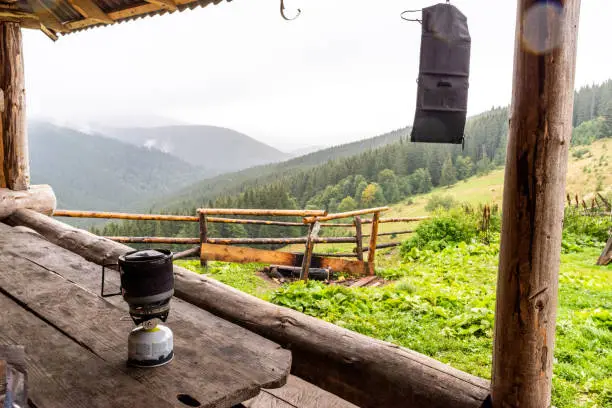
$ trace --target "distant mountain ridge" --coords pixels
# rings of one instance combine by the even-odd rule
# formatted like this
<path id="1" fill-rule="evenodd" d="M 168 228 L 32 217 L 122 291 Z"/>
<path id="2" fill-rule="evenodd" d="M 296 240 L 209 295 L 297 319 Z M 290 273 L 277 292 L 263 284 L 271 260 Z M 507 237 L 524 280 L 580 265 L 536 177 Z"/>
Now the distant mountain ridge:
<path id="1" fill-rule="evenodd" d="M 96 135 L 87 134 L 71 129 L 37 121 L 29 124 L 31 175 L 33 183 L 52 185 L 58 200 L 58 208 L 85 210 L 125 211 L 136 209 L 152 197 L 171 192 L 193 181 L 211 174 L 206 169 L 189 164 L 171 155 L 158 151 L 135 146 L 114 139 Z"/>
<path id="2" fill-rule="evenodd" d="M 173 155 L 190 164 L 216 170 L 216 174 L 234 171 L 269 163 L 282 161 L 290 157 L 288 154 L 239 132 L 222 127 L 199 125 L 182 125 L 174 126 L 105 129 L 106 134 L 123 142 L 159 150 Z"/>

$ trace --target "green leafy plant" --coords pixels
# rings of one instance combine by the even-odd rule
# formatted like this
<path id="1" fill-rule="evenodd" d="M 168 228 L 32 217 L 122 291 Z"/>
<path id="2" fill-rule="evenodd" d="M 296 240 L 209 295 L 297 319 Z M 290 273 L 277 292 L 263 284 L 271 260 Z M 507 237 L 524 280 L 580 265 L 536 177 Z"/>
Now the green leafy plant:
<path id="1" fill-rule="evenodd" d="M 478 217 L 474 213 L 470 214 L 458 208 L 447 211 L 437 210 L 430 219 L 422 221 L 417 228 L 413 236 L 402 244 L 401 249 L 401 253 L 406 257 L 413 248 L 422 249 L 429 249 L 435 251 L 439 251 L 450 245 L 456 244 L 460 242 L 469 242 L 477 237 L 479 230 L 479 224 Z"/>

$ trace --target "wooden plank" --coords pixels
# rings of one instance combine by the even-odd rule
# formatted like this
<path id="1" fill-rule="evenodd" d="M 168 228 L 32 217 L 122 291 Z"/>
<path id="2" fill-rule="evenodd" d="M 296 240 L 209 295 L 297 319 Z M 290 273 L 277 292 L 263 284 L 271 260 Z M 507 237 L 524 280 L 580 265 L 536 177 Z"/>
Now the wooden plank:
<path id="1" fill-rule="evenodd" d="M 179 259 L 191 257 L 199 257 L 201 246 L 199 245 L 197 246 L 174 254 L 173 258 L 174 260 Z"/>
<path id="2" fill-rule="evenodd" d="M 262 216 L 298 216 L 302 217 L 309 216 L 323 216 L 327 214 L 327 212 L 323 210 L 296 210 L 274 209 L 234 209 L 212 208 L 201 208 L 196 211 L 208 215 L 239 215 Z"/>
<path id="3" fill-rule="evenodd" d="M 22 38 L 19 23 L 13 22 L 0 22 L 0 87 L 3 91 L 4 97 L 3 105 L 4 109 L 0 114 L 0 165 L 0 187 L 16 190 L 27 190 L 30 182 L 28 143 L 26 120 L 26 111 L 25 88 Z"/>
<path id="4" fill-rule="evenodd" d="M 551 395 L 560 254 L 564 213 L 566 175 L 571 134 L 578 19 L 581 0 L 567 0 L 558 3 L 564 8 L 561 16 L 551 9 L 538 9 L 540 2 L 536 0 L 518 0 L 516 25 L 514 78 L 504 182 L 501 239 L 496 305 L 492 379 L 492 402 L 494 407 L 550 407 Z M 528 46 L 530 38 L 542 45 L 557 40 L 549 49 L 538 53 Z"/>
<path id="5" fill-rule="evenodd" d="M 32 406 L 54 408 L 108 408 L 122 406 L 128 406 L 136 408 L 163 407 L 171 407 L 176 405 L 163 400 L 148 390 L 145 386 L 81 346 L 56 328 L 27 311 L 16 302 L 2 293 L 0 297 L 0 328 L 0 344 L 5 345 L 17 344 L 25 346 L 28 375 L 28 396 Z"/>
<path id="6" fill-rule="evenodd" d="M 399 246 L 403 243 L 401 242 L 389 242 L 391 243 L 378 244 L 376 247 L 376 249 L 381 249 L 390 248 L 394 247 Z M 364 248 L 363 250 L 364 252 L 368 252 L 369 250 L 369 248 Z"/>
<path id="7" fill-rule="evenodd" d="M 261 263 L 278 264 L 294 266 L 297 258 L 294 254 L 283 252 L 242 247 L 230 247 L 226 245 L 208 244 L 202 244 L 201 251 L 201 259 L 208 261 L 218 261 L 244 263 Z"/>
<path id="8" fill-rule="evenodd" d="M 345 218 L 353 217 L 359 215 L 374 213 L 375 214 L 380 212 L 389 210 L 389 207 L 379 207 L 373 208 L 359 210 L 349 211 L 347 212 L 330 214 L 325 216 L 320 216 L 316 219 L 321 222 L 326 221 Z M 315 221 L 314 217 L 303 218 L 305 223 L 311 223 Z"/>
<path id="9" fill-rule="evenodd" d="M 315 222 L 310 225 L 308 233 L 307 240 L 301 266 L 300 280 L 308 281 L 309 271 L 310 266 L 312 258 L 312 255 L 315 243 L 314 241 L 318 236 L 321 227 L 319 222 Z"/>
<path id="10" fill-rule="evenodd" d="M 361 219 L 358 215 L 354 218 L 354 222 L 356 233 L 355 237 L 356 239 L 356 245 L 355 249 L 356 255 L 358 260 L 363 261 L 363 245 L 362 224 Z"/>
<path id="11" fill-rule="evenodd" d="M 376 212 L 372 219 L 371 235 L 370 239 L 368 255 L 368 272 L 371 276 L 375 274 L 375 257 L 377 245 L 378 223 L 380 217 L 380 213 Z"/>
<path id="12" fill-rule="evenodd" d="M 113 212 L 83 211 L 63 210 L 59 209 L 54 211 L 53 216 L 58 217 L 93 218 L 110 219 L 139 220 L 168 221 L 177 221 L 198 222 L 200 217 L 194 216 L 173 215 L 161 214 L 136 214 Z"/>
<path id="13" fill-rule="evenodd" d="M 256 395 L 261 387 L 276 387 L 284 385 L 291 363 L 290 353 L 271 342 L 177 299 L 173 299 L 168 326 L 174 331 L 175 357 L 171 364 L 155 370 L 139 370 L 125 367 L 127 335 L 134 324 L 121 318 L 127 314 L 127 306 L 120 296 L 103 299 L 86 290 L 99 291 L 100 267 L 37 236 L 23 232 L 8 230 L 3 226 L 0 239 L 0 287 L 17 298 L 21 302 L 99 356 L 157 392 L 178 406 L 175 400 L 177 394 L 185 393 L 194 397 L 204 406 L 229 406 Z M 112 271 L 107 278 L 109 290 L 114 291 L 118 286 L 118 274 Z M 12 276 L 15 269 L 20 271 L 19 276 Z"/>
<path id="14" fill-rule="evenodd" d="M 207 242 L 212 244 L 233 245 L 286 245 L 302 243 L 307 243 L 307 237 L 298 237 L 296 238 L 208 238 Z M 355 237 L 317 237 L 312 239 L 314 243 L 355 243 Z M 126 241 L 127 243 L 127 237 L 125 237 Z"/>
<path id="15" fill-rule="evenodd" d="M 440 408 L 452 407 L 461 408 L 483 408 L 489 396 L 489 382 L 407 349 L 388 343 L 370 338 L 286 308 L 276 306 L 227 286 L 209 278 L 175 266 L 175 295 L 224 319 L 229 320 L 291 349 L 294 361 L 292 368 L 293 373 L 318 386 L 360 406 L 406 406 Z M 132 249 L 127 246 L 104 239 L 29 210 L 18 210 L 5 222 L 32 228 L 49 240 L 78 253 L 87 259 L 99 263 L 113 259 Z"/>
<path id="16" fill-rule="evenodd" d="M 207 221 L 211 223 L 221 223 L 244 224 L 262 225 L 285 226 L 297 226 L 302 227 L 307 226 L 301 222 L 288 222 L 268 220 L 241 219 L 237 219 L 214 217 L 207 217 Z"/>
<path id="17" fill-rule="evenodd" d="M 324 268 L 328 268 L 333 271 L 340 272 L 345 272 L 352 276 L 362 276 L 366 265 L 363 261 L 343 259 L 342 258 L 324 257 L 315 257 L 313 256 L 311 264 L 312 267 Z"/>
<path id="18" fill-rule="evenodd" d="M 277 264 L 291 266 L 301 266 L 303 256 L 292 253 L 243 247 L 230 247 L 225 245 L 209 244 L 203 244 L 201 250 L 201 258 L 207 261 L 215 261 L 245 263 L 258 263 Z M 318 257 L 313 256 L 311 260 L 310 266 L 318 268 L 328 268 L 338 272 L 342 271 L 350 274 L 359 276 L 363 274 L 364 267 L 364 263 L 360 261 L 342 259 L 338 258 Z"/>
<path id="19" fill-rule="evenodd" d="M 612 211 L 612 205 L 602 194 L 598 192 L 597 195 L 601 201 L 605 204 L 607 211 Z"/>
<path id="20" fill-rule="evenodd" d="M 389 218 L 381 218 L 379 219 L 379 223 L 392 223 L 409 222 L 413 222 L 425 220 L 430 218 L 432 217 L 426 216 L 421 216 L 419 217 L 411 217 Z M 368 220 L 367 219 L 368 223 L 372 223 L 372 220 Z"/>
<path id="21" fill-rule="evenodd" d="M 137 237 L 115 236 L 108 236 L 104 238 L 117 242 L 124 243 L 135 243 L 158 244 L 199 244 L 201 239 L 197 238 L 170 237 Z"/>
<path id="22" fill-rule="evenodd" d="M 0 188 L 0 220 L 8 216 L 18 209 L 25 208 L 49 215 L 53 213 L 56 205 L 56 197 L 51 187 L 47 185 L 32 185 L 29 189 L 16 191 L 5 188 Z"/>
<path id="23" fill-rule="evenodd" d="M 602 252 L 601 256 L 598 258 L 597 265 L 607 265 L 611 263 L 612 263 L 612 236 L 611 236 Z"/>
<path id="24" fill-rule="evenodd" d="M 383 233 L 378 233 L 378 237 L 383 236 L 401 235 L 413 233 L 416 232 L 413 230 L 404 230 L 400 231 L 395 231 Z M 369 237 L 372 235 L 368 234 L 366 234 L 362 236 L 365 237 Z"/>
<path id="25" fill-rule="evenodd" d="M 176 3 L 172 0 L 146 0 L 146 2 L 160 6 L 163 9 L 171 11 L 176 11 L 177 7 Z"/>
<path id="26" fill-rule="evenodd" d="M 376 279 L 376 276 L 368 276 L 358 280 L 351 285 L 349 286 L 354 287 L 359 287 L 366 286 L 371 282 Z"/>
<path id="27" fill-rule="evenodd" d="M 95 3 L 91 0 L 68 0 L 72 7 L 79 12 L 82 16 L 86 18 L 94 21 L 98 23 L 111 24 L 115 21 L 107 14 Z"/>
<path id="28" fill-rule="evenodd" d="M 301 407 L 287 403 L 287 402 L 267 392 L 263 391 L 253 399 L 243 402 L 242 405 L 248 408 L 301 408 Z"/>
<path id="29" fill-rule="evenodd" d="M 335 395 L 328 392 L 293 375 L 291 375 L 288 380 L 287 384 L 281 388 L 268 390 L 269 389 L 262 390 L 262 392 L 273 396 L 293 406 L 301 408 L 358 408 L 349 402 L 342 399 Z"/>

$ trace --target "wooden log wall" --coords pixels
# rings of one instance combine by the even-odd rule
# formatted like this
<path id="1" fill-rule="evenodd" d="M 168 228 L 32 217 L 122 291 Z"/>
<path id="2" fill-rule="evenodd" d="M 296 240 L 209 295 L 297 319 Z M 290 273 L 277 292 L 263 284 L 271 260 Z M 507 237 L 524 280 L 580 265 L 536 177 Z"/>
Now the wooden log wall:
<path id="1" fill-rule="evenodd" d="M 33 185 L 27 190 L 21 190 L 17 191 L 6 188 L 0 188 L 0 219 L 5 218 L 18 209 L 23 208 L 31 209 L 47 215 L 51 215 L 55 209 L 56 203 L 56 197 L 51 187 L 47 185 Z"/>
<path id="2" fill-rule="evenodd" d="M 518 0 L 515 46 L 514 78 L 503 195 L 503 215 L 496 306 L 492 380 L 492 400 L 494 408 L 535 407 L 550 407 L 561 241 L 564 212 L 566 173 L 571 135 L 577 34 L 580 0 L 565 0 L 560 2 L 563 8 L 562 16 L 549 9 L 546 14 L 533 15 L 543 3 L 536 0 Z M 537 52 L 528 45 L 535 42 L 540 45 L 549 45 L 550 49 Z"/>
<path id="3" fill-rule="evenodd" d="M 334 325 L 261 300 L 201 275 L 175 266 L 175 295 L 180 298 L 291 349 L 293 358 L 292 373 L 318 386 L 362 407 L 379 407 L 482 408 L 487 406 L 489 391 L 489 382 L 468 374 L 413 351 L 364 336 Z M 56 220 L 28 210 L 18 210 L 5 221 L 11 225 L 21 225 L 33 229 L 50 241 L 82 256 L 86 259 L 96 263 L 111 262 L 132 248 L 116 243 L 64 224 Z"/>
<path id="4" fill-rule="evenodd" d="M 0 21 L 0 95 L 2 99 L 0 105 L 0 188 L 7 188 L 13 190 L 27 190 L 30 182 L 26 111 L 24 68 L 21 30 L 18 22 Z"/>

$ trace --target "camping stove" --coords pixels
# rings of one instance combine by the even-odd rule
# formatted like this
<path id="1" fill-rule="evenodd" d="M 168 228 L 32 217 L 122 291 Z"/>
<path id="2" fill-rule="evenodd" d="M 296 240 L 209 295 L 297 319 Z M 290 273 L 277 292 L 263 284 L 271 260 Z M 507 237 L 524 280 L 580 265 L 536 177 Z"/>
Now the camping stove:
<path id="1" fill-rule="evenodd" d="M 129 306 L 129 313 L 137 327 L 130 332 L 128 339 L 128 365 L 139 367 L 152 367 L 164 365 L 173 359 L 173 335 L 171 329 L 159 323 L 166 321 L 170 308 L 170 301 L 174 292 L 173 255 L 171 251 L 159 249 L 150 249 L 130 252 L 120 256 L 118 262 L 121 278 L 121 294 Z"/>

